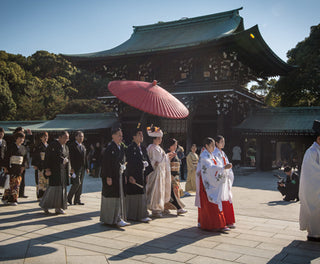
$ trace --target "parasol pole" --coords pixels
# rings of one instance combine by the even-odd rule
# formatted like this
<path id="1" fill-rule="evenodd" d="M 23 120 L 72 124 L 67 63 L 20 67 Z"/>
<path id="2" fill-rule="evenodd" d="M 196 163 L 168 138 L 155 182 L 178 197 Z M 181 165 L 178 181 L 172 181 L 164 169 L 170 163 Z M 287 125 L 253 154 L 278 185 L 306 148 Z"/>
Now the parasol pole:
<path id="1" fill-rule="evenodd" d="M 146 119 L 145 116 L 146 118 L 146 112 L 143 111 L 140 117 L 140 119 L 138 123 L 137 127 L 144 127 Z M 152 86 L 156 86 L 158 84 L 157 80 L 153 80 L 152 85 Z"/>

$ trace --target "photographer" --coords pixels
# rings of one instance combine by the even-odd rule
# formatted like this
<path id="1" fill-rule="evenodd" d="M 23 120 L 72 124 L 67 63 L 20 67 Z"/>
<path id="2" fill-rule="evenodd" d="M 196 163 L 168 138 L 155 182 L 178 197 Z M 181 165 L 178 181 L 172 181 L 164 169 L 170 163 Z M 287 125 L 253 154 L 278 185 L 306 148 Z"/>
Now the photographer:
<path id="1" fill-rule="evenodd" d="M 299 176 L 294 172 L 293 171 L 291 167 L 288 166 L 284 168 L 284 171 L 287 176 L 286 179 L 286 181 L 282 181 L 278 182 L 278 190 L 279 190 L 281 194 L 285 196 L 283 200 L 286 201 L 296 200 L 299 201 L 298 192 L 299 194 Z"/>

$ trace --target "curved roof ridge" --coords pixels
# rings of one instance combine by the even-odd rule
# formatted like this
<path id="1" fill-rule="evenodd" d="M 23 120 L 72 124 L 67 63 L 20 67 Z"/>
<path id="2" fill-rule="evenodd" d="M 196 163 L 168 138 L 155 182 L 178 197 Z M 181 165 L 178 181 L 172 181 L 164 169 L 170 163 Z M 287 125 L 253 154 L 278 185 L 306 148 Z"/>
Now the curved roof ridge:
<path id="1" fill-rule="evenodd" d="M 205 22 L 206 21 L 218 20 L 224 18 L 226 18 L 232 16 L 239 15 L 239 10 L 243 10 L 243 7 L 241 7 L 236 9 L 228 11 L 218 13 L 190 18 L 182 18 L 178 20 L 171 21 L 165 22 L 160 21 L 160 22 L 152 24 L 139 26 L 133 26 L 134 30 L 134 32 L 141 31 L 153 30 L 162 28 L 166 28 L 178 26 L 182 26 L 193 23 Z"/>

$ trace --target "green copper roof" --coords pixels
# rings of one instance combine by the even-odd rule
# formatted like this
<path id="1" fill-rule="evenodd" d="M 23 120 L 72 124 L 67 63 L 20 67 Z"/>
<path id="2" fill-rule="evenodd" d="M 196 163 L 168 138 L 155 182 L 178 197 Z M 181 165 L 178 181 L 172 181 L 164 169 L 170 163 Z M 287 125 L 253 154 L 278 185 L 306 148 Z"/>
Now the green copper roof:
<path id="1" fill-rule="evenodd" d="M 240 8 L 231 11 L 193 18 L 188 18 L 170 22 L 134 27 L 134 31 L 130 39 L 118 46 L 112 49 L 104 51 L 86 54 L 70 55 L 63 55 L 72 61 L 87 61 L 100 60 L 125 59 L 129 56 L 142 56 L 149 54 L 160 52 L 169 52 L 183 50 L 187 48 L 197 48 L 199 49 L 207 47 L 215 49 L 217 47 L 224 47 L 233 48 L 239 55 L 240 60 L 255 71 L 261 77 L 284 75 L 288 74 L 293 68 L 278 57 L 265 42 L 261 35 L 257 25 L 245 30 L 243 24 L 243 19 L 239 14 Z"/>
<path id="2" fill-rule="evenodd" d="M 320 120 L 320 107 L 281 107 L 277 108 L 270 108 L 260 109 L 256 111 L 239 125 L 235 128 L 241 130 L 241 132 L 262 134 L 273 133 L 302 134 L 300 133 L 314 134 L 312 127 L 314 120 Z"/>
<path id="3" fill-rule="evenodd" d="M 80 130 L 84 131 L 100 129 L 109 128 L 118 120 L 114 113 L 94 113 L 92 114 L 63 114 L 57 115 L 55 119 L 47 121 L 43 123 L 28 126 L 24 126 L 25 129 L 29 129 L 33 132 L 37 132 L 46 131 L 48 132 L 53 131 L 75 131 Z"/>
<path id="4" fill-rule="evenodd" d="M 80 57 L 89 58 L 115 56 L 119 56 L 132 54 L 136 54 L 166 50 L 197 46 L 232 34 L 243 29 L 243 19 L 239 16 L 239 12 L 242 8 L 231 10 L 231 11 L 193 18 L 184 18 L 176 21 L 168 22 L 160 22 L 156 24 L 141 26 L 134 26 L 134 31 L 130 39 L 118 46 L 112 49 L 104 51 L 86 54 L 70 55 L 65 55 L 71 57 Z"/>
<path id="5" fill-rule="evenodd" d="M 23 127 L 24 128 L 31 125 L 38 124 L 45 122 L 46 121 L 40 120 L 33 120 L 31 121 L 0 121 L 0 127 L 1 127 L 5 130 L 5 134 L 12 134 L 15 129 L 15 128 L 19 127 Z"/>

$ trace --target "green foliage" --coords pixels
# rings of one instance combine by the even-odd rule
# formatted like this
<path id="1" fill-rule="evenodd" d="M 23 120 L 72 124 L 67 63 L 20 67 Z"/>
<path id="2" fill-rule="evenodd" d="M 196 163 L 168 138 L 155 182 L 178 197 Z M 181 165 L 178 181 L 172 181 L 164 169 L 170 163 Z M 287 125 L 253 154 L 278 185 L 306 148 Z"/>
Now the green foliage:
<path id="1" fill-rule="evenodd" d="M 298 67 L 287 76 L 280 78 L 276 85 L 275 89 L 273 89 L 273 93 L 280 97 L 280 106 L 320 106 L 320 39 L 320 23 L 319 25 L 311 27 L 310 35 L 303 41 L 298 43 L 295 48 L 291 49 L 287 54 L 288 58 L 288 63 L 292 65 L 297 65 Z"/>
<path id="2" fill-rule="evenodd" d="M 95 98 L 100 95 L 101 97 L 106 89 L 107 91 L 108 79 L 104 78 L 103 79 L 100 75 L 96 75 L 93 73 L 89 72 L 85 70 L 82 70 L 77 72 L 73 79 L 74 86 L 78 88 L 79 93 L 73 98 L 84 99 L 90 99 Z"/>
<path id="3" fill-rule="evenodd" d="M 61 113 L 66 114 L 88 113 L 97 113 L 108 112 L 110 111 L 105 104 L 104 104 L 98 100 L 94 99 L 76 99 L 69 102 L 62 111 Z"/>
<path id="4" fill-rule="evenodd" d="M 280 98 L 274 91 L 277 81 L 277 80 L 272 78 L 268 80 L 264 79 L 258 81 L 258 85 L 254 85 L 250 87 L 250 91 L 253 92 L 257 93 L 259 95 L 263 96 L 264 98 L 265 103 L 270 106 L 274 107 L 278 106 L 280 102 Z"/>
<path id="5" fill-rule="evenodd" d="M 40 120 L 51 119 L 63 111 L 70 113 L 81 113 L 104 112 L 109 110 L 103 104 L 96 100 L 88 100 L 103 94 L 103 92 L 107 87 L 108 81 L 89 72 L 79 70 L 62 56 L 44 51 L 39 51 L 27 58 L 21 55 L 10 54 L 0 50 L 0 120 Z M 79 100 L 72 101 L 74 98 Z"/>
<path id="6" fill-rule="evenodd" d="M 4 77 L 0 75 L 0 120 L 10 120 L 14 119 L 16 111 L 16 105 L 12 97 L 12 93 L 9 87 L 9 86 L 8 82 L 4 79 Z"/>
<path id="7" fill-rule="evenodd" d="M 28 58 L 29 69 L 32 73 L 34 75 L 42 79 L 47 78 L 65 77 L 65 78 L 69 79 L 77 72 L 77 68 L 73 66 L 70 62 L 60 55 L 53 54 L 46 51 L 38 51 L 34 54 Z"/>

